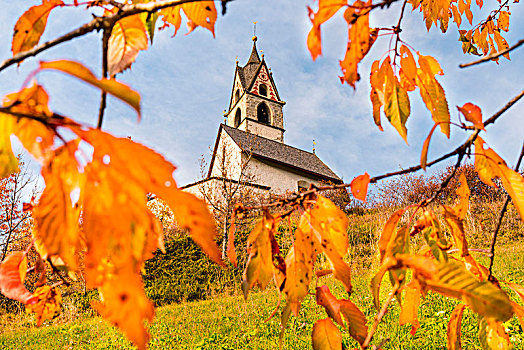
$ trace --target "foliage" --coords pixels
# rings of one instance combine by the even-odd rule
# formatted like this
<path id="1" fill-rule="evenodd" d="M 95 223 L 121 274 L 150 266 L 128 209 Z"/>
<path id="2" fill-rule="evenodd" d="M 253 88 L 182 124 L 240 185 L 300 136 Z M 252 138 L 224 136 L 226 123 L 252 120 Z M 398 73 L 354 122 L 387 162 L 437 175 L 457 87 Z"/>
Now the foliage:
<path id="1" fill-rule="evenodd" d="M 509 58 L 509 46 L 501 33 L 509 31 L 510 14 L 508 2 L 496 5 L 483 20 L 473 26 L 472 1 L 403 0 L 397 26 L 370 28 L 370 15 L 377 10 L 386 10 L 395 0 L 346 2 L 330 0 L 318 0 L 318 10 L 308 9 L 312 25 L 306 42 L 314 60 L 322 52 L 321 27 L 342 8 L 348 28 L 347 49 L 341 62 L 341 81 L 355 88 L 360 79 L 359 66 L 377 40 L 390 37 L 390 49 L 372 64 L 370 74 L 372 113 L 376 125 L 382 131 L 382 114 L 407 143 L 407 122 L 411 114 L 410 94 L 417 89 L 434 123 L 423 145 L 420 164 L 405 170 L 373 177 L 365 173 L 348 184 L 321 186 L 280 198 L 271 203 L 251 207 L 235 206 L 234 218 L 260 208 L 263 216 L 247 237 L 247 260 L 242 286 L 245 298 L 254 286 L 264 288 L 273 280 L 287 302 L 282 310 L 280 343 L 292 313 L 298 318 L 316 272 L 318 277 L 332 273 L 345 291 L 345 297 L 335 297 L 327 286 L 316 287 L 317 304 L 325 309 L 327 317 L 317 317 L 312 329 L 312 342 L 315 349 L 341 348 L 345 331 L 364 349 L 378 342 L 375 332 L 393 300 L 402 300 L 399 324 L 411 323 L 413 335 L 420 326 L 418 311 L 422 298 L 433 293 L 458 300 L 465 306 L 458 306 L 448 327 L 448 343 L 451 348 L 460 348 L 460 317 L 471 311 L 479 316 L 479 336 L 481 347 L 511 347 L 504 325 L 515 313 L 522 318 L 522 305 L 511 301 L 492 271 L 496 239 L 500 225 L 510 199 L 522 220 L 524 215 L 524 178 L 518 171 L 523 152 L 514 171 L 479 135 L 524 95 L 520 94 L 493 116 L 484 120 L 480 107 L 467 103 L 457 108 L 466 121 L 452 122 L 447 97 L 437 77 L 444 73 L 437 59 L 423 54 L 401 38 L 402 22 L 407 6 L 422 12 L 427 30 L 434 25 L 447 32 L 450 18 L 460 27 L 465 17 L 471 30 L 458 30 L 464 53 L 489 55 L 485 59 Z M 161 198 L 171 210 L 178 226 L 189 231 L 192 238 L 212 260 L 223 266 L 213 218 L 204 202 L 178 189 L 173 178 L 175 167 L 151 149 L 127 139 L 117 138 L 101 130 L 107 94 L 112 95 L 141 114 L 140 95 L 116 79 L 153 40 L 158 17 L 177 32 L 182 22 L 181 11 L 186 15 L 189 32 L 200 26 L 213 32 L 217 14 L 214 2 L 189 0 L 64 2 L 60 0 L 43 0 L 42 4 L 29 8 L 16 23 L 12 43 L 13 57 L 0 64 L 0 70 L 62 43 L 95 31 L 102 31 L 102 77 L 96 77 L 90 69 L 75 61 L 63 60 L 41 62 L 32 78 L 43 72 L 58 71 L 102 90 L 98 128 L 91 128 L 49 110 L 47 91 L 38 82 L 28 79 L 21 90 L 5 96 L 0 111 L 0 178 L 18 172 L 17 161 L 11 150 L 11 135 L 15 136 L 40 165 L 46 186 L 38 202 L 25 205 L 34 217 L 33 241 L 27 249 L 9 254 L 0 266 L 0 292 L 21 302 L 36 313 L 37 325 L 55 316 L 60 308 L 59 285 L 69 283 L 63 274 L 58 283 L 46 283 L 46 260 L 52 267 L 59 263 L 70 272 L 79 272 L 83 261 L 86 287 L 98 289 L 100 300 L 92 303 L 93 308 L 122 331 L 140 349 L 145 349 L 150 338 L 146 325 L 154 318 L 154 307 L 145 294 L 140 272 L 157 249 L 163 250 L 163 227 L 148 209 L 147 198 L 152 194 Z M 355 199 L 366 200 L 368 185 L 383 179 L 423 169 L 457 155 L 455 166 L 431 190 L 417 184 L 424 196 L 402 199 L 403 204 L 416 201 L 412 208 L 401 207 L 387 221 L 378 240 L 381 266 L 370 282 L 377 315 L 369 329 L 366 316 L 354 302 L 351 267 L 344 258 L 349 248 L 347 215 L 318 191 L 349 187 Z M 464 223 L 469 207 L 471 189 L 465 176 L 461 176 L 456 192 L 457 202 L 441 199 L 467 154 L 475 156 L 474 168 L 481 182 L 492 187 L 502 186 L 508 196 L 493 234 L 489 267 L 482 265 L 470 254 Z M 83 6 L 103 13 L 81 27 L 54 40 L 39 45 L 50 12 L 59 7 Z M 428 162 L 427 155 L 433 133 L 437 128 L 449 139 L 452 125 L 468 134 L 468 139 L 454 151 Z M 277 238 L 281 221 L 293 216 L 300 217 L 295 230 L 288 230 L 293 246 L 286 252 L 281 250 Z M 33 294 L 25 287 L 28 256 L 34 245 L 39 254 L 34 270 L 38 276 Z M 430 204 L 438 200 L 449 232 L 447 236 Z M 384 301 L 380 293 L 385 274 L 393 287 Z M 320 255 L 331 267 L 319 271 L 315 266 Z M 236 251 L 230 238 L 229 259 L 236 263 Z M 521 297 L 521 286 L 515 283 L 505 284 Z M 422 247 L 412 246 L 415 239 L 423 242 Z M 404 223 L 401 218 L 408 213 L 412 216 Z M 481 11 L 484 3 L 480 0 L 475 4 Z M 228 1 L 222 1 L 224 13 Z"/>

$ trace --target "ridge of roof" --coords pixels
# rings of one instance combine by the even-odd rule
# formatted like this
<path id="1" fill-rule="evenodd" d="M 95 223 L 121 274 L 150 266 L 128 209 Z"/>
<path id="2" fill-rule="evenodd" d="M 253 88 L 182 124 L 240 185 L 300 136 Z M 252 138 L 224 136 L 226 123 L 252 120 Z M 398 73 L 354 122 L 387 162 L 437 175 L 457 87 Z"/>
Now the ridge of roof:
<path id="1" fill-rule="evenodd" d="M 338 182 L 343 181 L 334 172 L 313 153 L 279 142 L 272 140 L 235 128 L 222 124 L 221 126 L 233 140 L 243 151 L 250 152 L 254 155 L 314 174 Z"/>

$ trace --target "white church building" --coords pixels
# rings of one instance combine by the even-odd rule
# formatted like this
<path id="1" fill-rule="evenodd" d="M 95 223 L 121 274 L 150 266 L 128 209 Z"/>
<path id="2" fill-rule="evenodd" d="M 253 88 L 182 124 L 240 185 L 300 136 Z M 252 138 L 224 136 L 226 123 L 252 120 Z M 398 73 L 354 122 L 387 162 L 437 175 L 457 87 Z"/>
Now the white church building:
<path id="1" fill-rule="evenodd" d="M 220 124 L 207 174 L 204 179 L 181 187 L 186 191 L 199 195 L 203 186 L 209 187 L 216 183 L 238 183 L 274 194 L 279 194 L 289 191 L 297 191 L 307 187 L 311 184 L 342 183 L 340 178 L 312 152 L 305 151 L 284 143 L 284 121 L 283 108 L 285 103 L 280 97 L 273 76 L 264 59 L 264 55 L 260 58 L 256 45 L 257 38 L 253 36 L 253 46 L 251 54 L 247 62 L 243 67 L 236 64 L 233 86 L 228 110 L 224 114 L 225 120 L 224 124 Z"/>

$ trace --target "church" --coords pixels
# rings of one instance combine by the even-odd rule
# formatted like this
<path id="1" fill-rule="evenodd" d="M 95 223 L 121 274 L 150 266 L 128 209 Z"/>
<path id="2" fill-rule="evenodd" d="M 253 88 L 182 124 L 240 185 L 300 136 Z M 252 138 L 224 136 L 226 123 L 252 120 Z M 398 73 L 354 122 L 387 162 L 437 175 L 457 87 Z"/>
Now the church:
<path id="1" fill-rule="evenodd" d="M 224 123 L 220 124 L 207 174 L 202 180 L 182 187 L 185 191 L 201 196 L 203 187 L 211 187 L 226 183 L 247 186 L 260 191 L 275 194 L 279 194 L 307 189 L 311 184 L 342 183 L 340 178 L 312 152 L 305 151 L 284 143 L 284 119 L 283 108 L 285 103 L 280 97 L 271 70 L 267 65 L 263 53 L 260 57 L 256 45 L 258 37 L 254 36 L 251 54 L 245 66 L 239 66 L 237 60 L 228 110 L 224 112 Z"/>

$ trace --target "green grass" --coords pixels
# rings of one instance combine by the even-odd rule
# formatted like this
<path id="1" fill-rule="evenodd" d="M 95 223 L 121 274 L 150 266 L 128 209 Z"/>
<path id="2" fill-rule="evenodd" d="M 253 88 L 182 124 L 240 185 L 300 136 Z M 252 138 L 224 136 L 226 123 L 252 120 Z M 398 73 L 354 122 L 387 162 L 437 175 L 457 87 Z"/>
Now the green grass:
<path id="1" fill-rule="evenodd" d="M 158 308 L 155 319 L 150 328 L 152 338 L 149 344 L 150 349 L 277 349 L 280 330 L 279 315 L 265 322 L 279 301 L 275 289 L 252 293 L 246 303 L 241 296 L 219 297 L 212 300 L 185 303 Z M 0 317 L 1 334 L 0 335 L 0 349 L 126 349 L 132 347 L 119 331 L 98 317 L 85 317 L 74 321 L 64 318 L 52 321 L 49 326 L 35 328 L 28 315 L 11 316 L 5 315 Z M 442 349 L 446 347 L 446 325 L 456 302 L 431 293 L 426 296 L 419 311 L 420 327 L 414 336 L 410 335 L 411 325 L 398 326 L 398 304 L 394 303 L 379 326 L 373 343 L 377 345 L 382 339 L 389 338 L 383 349 Z M 283 342 L 283 349 L 309 349 L 311 330 L 316 319 L 327 317 L 322 308 L 316 305 L 314 295 L 305 299 L 299 318 L 291 317 Z M 524 284 L 524 252 L 516 245 L 498 249 L 494 273 L 499 279 Z M 371 274 L 354 275 L 354 291 L 351 298 L 363 311 L 371 324 L 375 314 L 368 286 Z M 463 349 L 480 349 L 477 336 L 477 316 L 469 311 L 465 311 L 462 329 Z M 516 349 L 524 348 L 523 330 L 517 320 L 514 318 L 504 324 Z M 317 284 L 327 284 L 338 298 L 344 298 L 344 291 L 328 277 L 323 277 Z M 347 348 L 354 348 L 358 345 L 345 334 L 344 341 Z M 477 256 L 482 263 L 488 263 L 485 257 Z M 383 290 L 384 297 L 387 292 L 386 286 Z M 389 285 L 385 278 L 383 285 Z"/>

